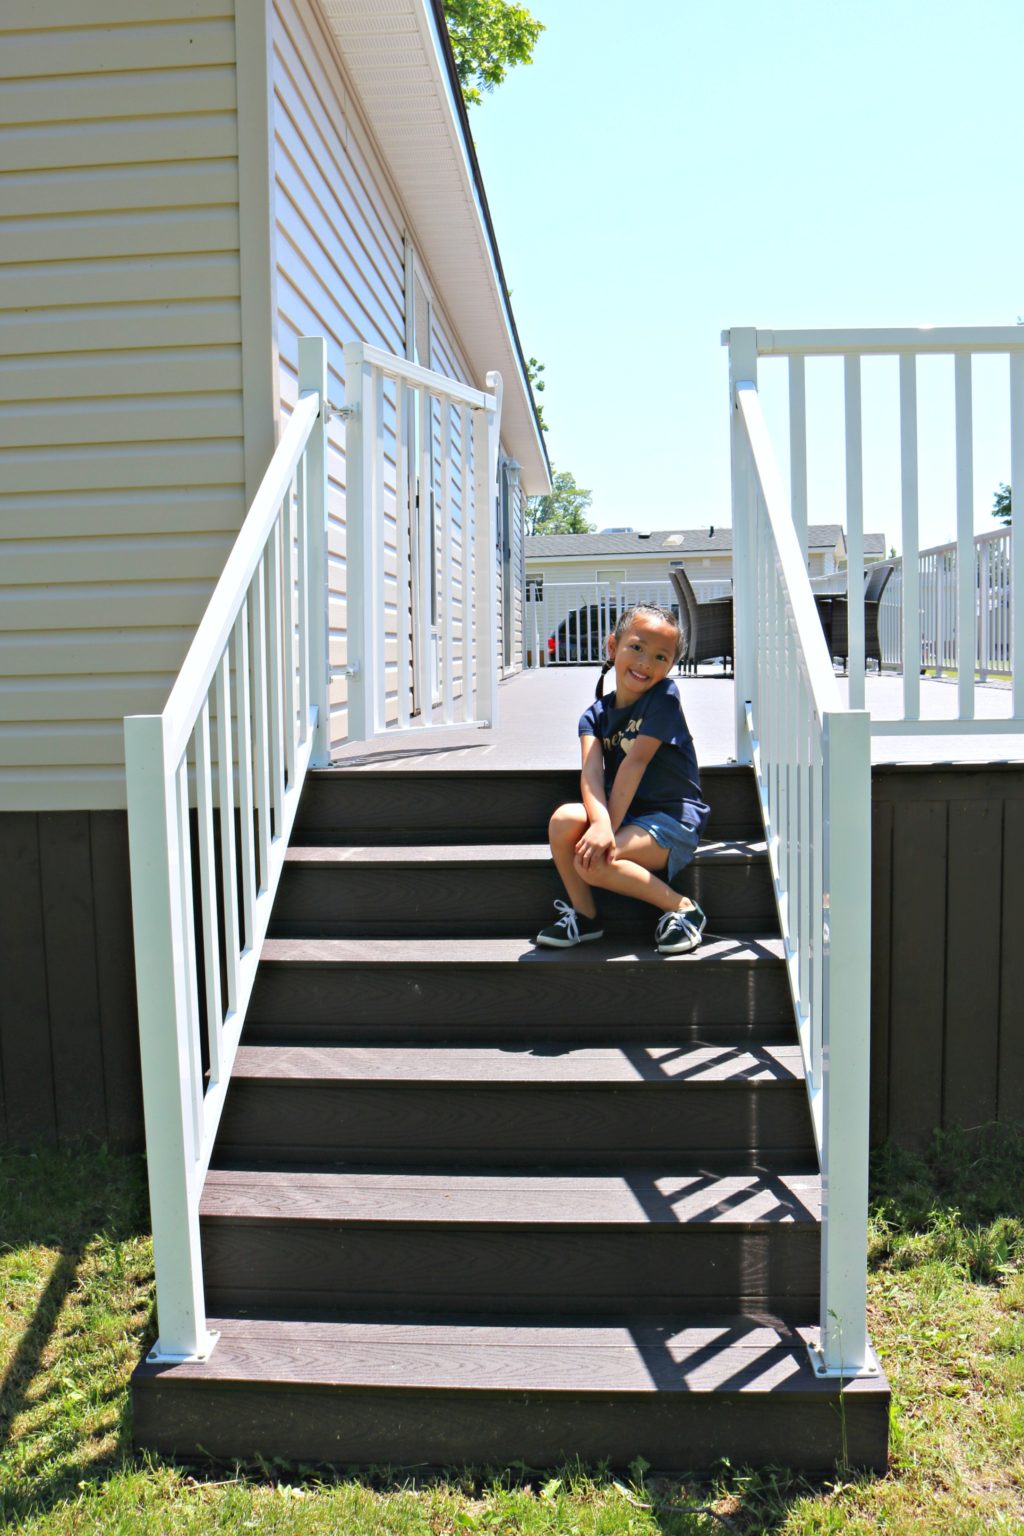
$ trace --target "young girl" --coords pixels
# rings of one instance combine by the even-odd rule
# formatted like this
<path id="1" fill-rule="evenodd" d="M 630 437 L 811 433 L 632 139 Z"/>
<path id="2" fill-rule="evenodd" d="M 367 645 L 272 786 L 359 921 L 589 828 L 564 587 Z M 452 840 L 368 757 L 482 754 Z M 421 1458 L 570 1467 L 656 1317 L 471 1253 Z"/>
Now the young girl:
<path id="1" fill-rule="evenodd" d="M 553 857 L 570 902 L 555 901 L 560 918 L 537 935 L 538 946 L 568 947 L 604 936 L 594 897 L 595 886 L 646 901 L 662 911 L 654 936 L 661 953 L 685 953 L 699 946 L 706 919 L 699 907 L 670 884 L 692 859 L 710 811 L 702 799 L 694 745 L 684 717 L 678 689 L 668 676 L 683 644 L 678 622 L 670 611 L 653 604 L 638 604 L 622 614 L 608 643 L 608 657 L 596 689 L 596 702 L 580 717 L 582 803 L 562 804 L 550 819 L 549 836 Z M 615 696 L 603 697 L 604 675 L 614 668 Z"/>

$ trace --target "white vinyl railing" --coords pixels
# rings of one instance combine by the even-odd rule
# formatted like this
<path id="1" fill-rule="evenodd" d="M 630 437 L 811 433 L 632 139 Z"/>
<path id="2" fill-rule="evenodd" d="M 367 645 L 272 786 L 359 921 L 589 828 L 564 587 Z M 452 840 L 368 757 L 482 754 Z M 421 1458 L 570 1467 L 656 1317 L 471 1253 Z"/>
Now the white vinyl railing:
<path id="1" fill-rule="evenodd" d="M 919 512 L 918 367 L 920 359 L 946 355 L 953 357 L 953 388 L 957 551 L 971 551 L 974 540 L 974 501 L 973 358 L 1001 354 L 1007 358 L 1011 485 L 1024 485 L 1024 326 L 1005 327 L 808 331 L 732 330 L 722 340 L 751 354 L 750 380 L 755 383 L 757 358 L 783 358 L 788 362 L 791 511 L 799 542 L 805 546 L 808 517 L 806 359 L 828 357 L 842 358 L 844 371 L 845 479 L 847 571 L 860 573 L 864 567 L 864 468 L 862 414 L 862 360 L 891 356 L 898 365 L 902 557 L 902 657 L 916 655 L 918 615 L 923 614 L 941 658 L 937 664 L 957 671 L 958 694 L 956 719 L 921 719 L 920 667 L 902 668 L 903 709 L 900 718 L 872 721 L 873 735 L 898 735 L 1021 732 L 1024 728 L 1024 667 L 1011 664 L 1024 654 L 1024 604 L 1011 605 L 1007 618 L 1012 676 L 1010 717 L 975 720 L 975 682 L 979 659 L 976 569 L 971 555 L 953 560 L 954 581 L 932 579 L 920 564 Z M 859 574 L 849 604 L 849 701 L 853 708 L 865 707 L 865 622 Z M 1011 539 L 1007 574 L 1009 590 L 1019 590 L 1024 576 L 1024 541 Z M 955 664 L 949 661 L 949 636 L 959 636 Z"/>
<path id="2" fill-rule="evenodd" d="M 870 955 L 870 739 L 867 713 L 843 705 L 814 602 L 801 545 L 775 464 L 756 387 L 755 332 L 732 331 L 731 373 L 737 761 L 752 762 L 756 774 L 822 1177 L 821 1296 L 819 1330 L 810 1352 L 818 1374 L 848 1377 L 878 1370 L 869 1347 L 866 1324 Z"/>
<path id="3" fill-rule="evenodd" d="M 631 581 L 550 582 L 527 573 L 524 629 L 528 667 L 535 668 L 548 664 L 576 663 L 599 664 L 605 659 L 607 636 L 614 631 L 618 616 L 633 604 L 649 601 L 671 609 L 676 603 L 674 588 L 669 580 Z M 727 595 L 731 590 L 731 582 L 694 582 L 694 588 L 706 596 Z"/>
<path id="4" fill-rule="evenodd" d="M 487 394 L 359 341 L 345 346 L 347 662 L 339 671 L 348 677 L 348 736 L 355 741 L 431 725 L 488 725 L 496 720 L 498 680 L 497 535 L 496 493 L 502 387 L 499 373 L 486 374 Z"/>
<path id="5" fill-rule="evenodd" d="M 975 630 L 974 653 L 976 681 L 1011 678 L 1012 618 L 1012 541 L 1009 527 L 975 536 L 973 541 Z M 959 551 L 954 542 L 919 552 L 919 649 L 911 664 L 938 674 L 959 674 Z M 903 614 L 903 560 L 895 558 L 893 573 L 883 595 L 879 615 L 879 631 L 883 667 L 902 671 L 904 631 Z"/>
<path id="6" fill-rule="evenodd" d="M 206 1357 L 216 1338 L 207 1328 L 200 1252 L 199 1199 L 307 766 L 327 761 L 326 360 L 322 339 L 299 341 L 299 400 L 230 554 L 162 714 L 124 720 L 133 911 L 147 1156 L 154 1239 L 159 1338 L 150 1358 L 167 1361 Z"/>

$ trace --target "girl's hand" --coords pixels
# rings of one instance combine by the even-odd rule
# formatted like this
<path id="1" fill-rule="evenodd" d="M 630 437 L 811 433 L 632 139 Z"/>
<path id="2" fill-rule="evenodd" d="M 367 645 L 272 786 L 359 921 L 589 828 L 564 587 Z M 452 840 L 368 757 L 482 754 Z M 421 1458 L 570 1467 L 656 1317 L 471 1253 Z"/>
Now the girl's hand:
<path id="1" fill-rule="evenodd" d="M 609 861 L 615 856 L 615 839 L 610 824 L 598 822 L 590 824 L 576 845 L 575 852 L 576 861 L 584 868 L 589 868 L 595 859 Z"/>

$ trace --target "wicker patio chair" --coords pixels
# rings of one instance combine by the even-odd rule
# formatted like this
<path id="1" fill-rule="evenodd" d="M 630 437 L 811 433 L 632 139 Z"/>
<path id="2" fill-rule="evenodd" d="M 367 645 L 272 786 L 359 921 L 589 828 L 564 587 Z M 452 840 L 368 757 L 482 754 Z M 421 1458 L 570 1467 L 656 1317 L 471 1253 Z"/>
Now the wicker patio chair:
<path id="1" fill-rule="evenodd" d="M 881 649 L 879 627 L 879 612 L 882 595 L 894 569 L 892 562 L 876 562 L 869 567 L 865 575 L 864 604 L 865 636 L 865 662 L 875 660 L 881 669 Z M 849 642 L 848 599 L 837 594 L 830 599 L 830 621 L 828 627 L 823 623 L 831 657 L 842 661 L 845 671 L 848 664 Z"/>
<path id="2" fill-rule="evenodd" d="M 733 596 L 715 598 L 700 603 L 683 566 L 670 566 L 670 575 L 677 597 L 684 645 L 680 666 L 691 671 L 701 662 L 721 659 L 726 668 L 734 657 Z"/>

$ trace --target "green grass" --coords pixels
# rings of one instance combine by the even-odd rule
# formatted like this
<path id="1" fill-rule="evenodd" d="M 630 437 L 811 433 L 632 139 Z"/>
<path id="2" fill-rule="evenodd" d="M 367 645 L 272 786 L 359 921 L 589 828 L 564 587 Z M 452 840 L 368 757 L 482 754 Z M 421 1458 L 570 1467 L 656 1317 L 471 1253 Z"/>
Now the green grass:
<path id="1" fill-rule="evenodd" d="M 195 1468 L 135 1454 L 131 1449 L 128 1380 L 143 1347 L 152 1336 L 152 1273 L 142 1161 L 96 1150 L 28 1155 L 0 1153 L 0 1524 L 25 1533 L 102 1533 L 159 1536 L 174 1532 L 373 1533 L 406 1536 L 454 1536 L 475 1532 L 506 1536 L 685 1536 L 689 1533 L 798 1536 L 835 1532 L 964 1536 L 993 1531 L 1024 1533 L 1024 1132 L 993 1129 L 938 1138 L 924 1157 L 887 1151 L 876 1158 L 870 1240 L 870 1329 L 893 1385 L 892 1468 L 886 1477 L 839 1476 L 815 1485 L 782 1468 L 756 1473 L 723 1464 L 712 1480 L 653 1480 L 640 1460 L 620 1482 L 606 1468 L 474 1470 L 424 1480 L 398 1468 L 356 1477 L 324 1468 L 261 1464 Z"/>

